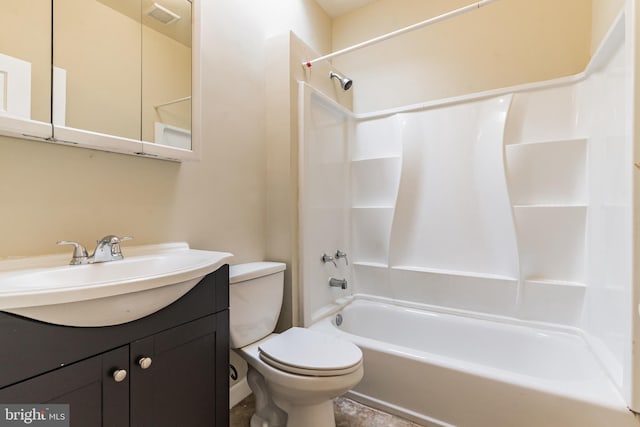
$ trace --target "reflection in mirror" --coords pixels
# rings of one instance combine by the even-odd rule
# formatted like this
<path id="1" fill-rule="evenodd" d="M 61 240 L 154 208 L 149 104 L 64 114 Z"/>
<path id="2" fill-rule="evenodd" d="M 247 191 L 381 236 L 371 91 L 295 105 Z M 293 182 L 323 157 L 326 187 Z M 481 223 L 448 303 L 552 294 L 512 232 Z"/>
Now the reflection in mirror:
<path id="1" fill-rule="evenodd" d="M 191 72 L 192 44 L 192 6 L 190 0 L 142 0 L 142 140 L 189 150 L 191 149 Z"/>
<path id="2" fill-rule="evenodd" d="M 141 138 L 140 102 L 141 96 L 141 35 L 140 26 L 141 0 L 128 0 L 121 2 L 129 8 L 131 16 L 111 7 L 108 1 L 84 0 L 54 0 L 53 64 L 61 70 L 54 74 L 53 102 L 54 108 L 54 125 L 80 129 L 137 140 Z"/>
<path id="3" fill-rule="evenodd" d="M 3 1 L 0 16 L 0 115 L 49 123 L 51 119 L 50 107 L 51 81 L 51 0 L 31 0 L 29 1 Z"/>
<path id="4" fill-rule="evenodd" d="M 192 9 L 190 0 L 54 0 L 54 65 L 58 68 L 54 73 L 53 106 L 54 125 L 121 137 L 130 140 L 151 142 L 191 150 L 191 69 Z"/>

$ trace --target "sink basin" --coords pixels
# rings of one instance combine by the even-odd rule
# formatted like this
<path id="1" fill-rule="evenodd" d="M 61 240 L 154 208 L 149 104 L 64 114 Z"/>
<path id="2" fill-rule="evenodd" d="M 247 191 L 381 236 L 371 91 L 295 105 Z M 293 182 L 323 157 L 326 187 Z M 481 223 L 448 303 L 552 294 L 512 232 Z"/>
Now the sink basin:
<path id="1" fill-rule="evenodd" d="M 172 303 L 190 290 L 207 274 L 213 272 L 232 258 L 230 253 L 190 249 L 186 243 L 164 244 L 123 248 L 124 260 L 84 265 L 68 265 L 71 255 L 56 255 L 15 259 L 0 260 L 0 310 L 53 324 L 88 327 L 115 325 L 138 319 L 153 313 Z"/>

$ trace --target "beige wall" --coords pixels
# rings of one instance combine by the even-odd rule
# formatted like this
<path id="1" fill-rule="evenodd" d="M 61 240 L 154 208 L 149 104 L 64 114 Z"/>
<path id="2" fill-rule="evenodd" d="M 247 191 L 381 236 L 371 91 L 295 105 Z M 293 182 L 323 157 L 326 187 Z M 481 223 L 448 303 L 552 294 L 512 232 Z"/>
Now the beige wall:
<path id="1" fill-rule="evenodd" d="M 588 62 L 590 56 L 591 2 L 583 0 L 510 0 L 496 2 L 471 13 L 396 38 L 335 59 L 334 63 L 349 74 L 354 80 L 356 112 L 366 112 L 491 89 L 574 74 L 582 70 Z M 381 0 L 334 20 L 333 33 L 334 49 L 342 48 L 472 3 L 471 0 Z"/>
<path id="2" fill-rule="evenodd" d="M 615 18 L 622 9 L 625 2 L 624 0 L 592 0 L 592 35 L 591 50 L 592 54 L 596 50 L 606 34 Z"/>
<path id="3" fill-rule="evenodd" d="M 266 255 L 266 206 L 265 79 L 273 77 L 265 75 L 265 45 L 268 37 L 290 29 L 304 35 L 319 52 L 328 51 L 330 44 L 330 21 L 312 0 L 299 0 L 288 12 L 282 12 L 282 3 L 275 0 L 259 2 L 247 0 L 200 0 L 202 8 L 203 112 L 198 134 L 202 139 L 202 161 L 181 164 L 0 137 L 0 193 L 2 197 L 0 257 L 70 252 L 68 248 L 58 248 L 54 242 L 61 239 L 78 240 L 91 247 L 96 239 L 108 233 L 135 235 L 135 244 L 185 240 L 197 248 L 231 251 L 236 255 L 235 262 L 264 259 Z"/>

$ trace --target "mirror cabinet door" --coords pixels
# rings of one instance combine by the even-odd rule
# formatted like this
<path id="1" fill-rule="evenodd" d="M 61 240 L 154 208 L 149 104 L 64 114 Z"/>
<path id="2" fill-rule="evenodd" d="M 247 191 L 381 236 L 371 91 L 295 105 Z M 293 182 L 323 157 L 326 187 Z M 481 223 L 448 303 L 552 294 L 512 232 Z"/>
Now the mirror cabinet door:
<path id="1" fill-rule="evenodd" d="M 62 143 L 71 142 L 82 147 L 132 154 L 141 154 L 175 160 L 198 158 L 192 148 L 191 132 L 192 54 L 192 0 L 13 0 L 2 3 L 0 18 L 0 134 L 22 137 L 34 137 Z"/>
<path id="2" fill-rule="evenodd" d="M 0 125 L 4 134 L 20 136 L 28 135 L 46 138 L 51 136 L 51 112 L 50 108 L 51 76 L 51 0 L 31 0 L 27 1 L 3 1 L 0 17 Z"/>
<path id="3" fill-rule="evenodd" d="M 191 150 L 192 41 L 192 5 L 190 0 L 142 0 L 142 140 L 162 145 Z"/>
<path id="4" fill-rule="evenodd" d="M 53 0 L 53 62 L 54 66 L 53 109 L 54 137 L 58 126 L 77 129 L 139 141 L 141 137 L 141 116 L 140 112 L 141 98 L 141 0 Z"/>

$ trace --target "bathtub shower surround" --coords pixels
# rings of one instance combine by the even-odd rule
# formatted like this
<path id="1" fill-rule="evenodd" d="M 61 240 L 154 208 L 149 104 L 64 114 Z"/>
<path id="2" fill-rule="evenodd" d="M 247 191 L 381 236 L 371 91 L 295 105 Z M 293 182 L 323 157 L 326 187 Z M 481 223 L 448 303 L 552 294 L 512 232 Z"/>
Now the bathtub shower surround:
<path id="1" fill-rule="evenodd" d="M 619 18 L 585 72 L 571 77 L 369 114 L 353 114 L 301 83 L 301 215 L 304 324 L 344 333 L 365 348 L 365 377 L 352 396 L 430 425 L 493 426 L 637 425 L 627 405 L 636 409 L 637 390 L 632 381 L 632 259 L 632 148 L 628 54 L 623 15 Z M 321 264 L 318 257 L 339 247 L 349 252 L 350 267 Z M 327 287 L 326 280 L 339 274 L 351 284 L 346 290 Z M 339 331 L 330 322 L 336 312 L 349 303 L 342 313 L 344 323 Z"/>

